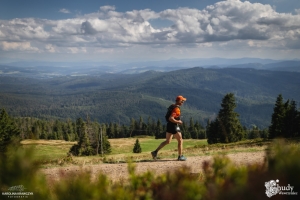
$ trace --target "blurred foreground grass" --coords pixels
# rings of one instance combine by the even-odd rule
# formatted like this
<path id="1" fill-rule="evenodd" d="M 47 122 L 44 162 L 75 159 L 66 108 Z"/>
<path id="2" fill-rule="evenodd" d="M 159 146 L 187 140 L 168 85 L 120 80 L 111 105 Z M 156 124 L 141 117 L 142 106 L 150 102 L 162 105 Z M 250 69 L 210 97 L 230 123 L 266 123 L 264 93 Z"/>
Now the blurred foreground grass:
<path id="1" fill-rule="evenodd" d="M 189 168 L 183 168 L 157 176 L 150 172 L 139 174 L 135 174 L 135 163 L 128 163 L 128 170 L 130 177 L 129 182 L 110 182 L 105 175 L 99 174 L 98 178 L 92 181 L 90 172 L 80 171 L 69 174 L 60 173 L 60 181 L 51 180 L 47 182 L 43 174 L 38 170 L 40 166 L 37 159 L 34 155 L 35 149 L 31 148 L 13 148 L 8 155 L 1 157 L 0 168 L 0 187 L 2 194 L 1 199 L 14 198 L 13 191 L 22 188 L 24 193 L 29 192 L 33 194 L 25 196 L 29 199 L 74 199 L 72 200 L 83 199 L 131 199 L 196 199 L 268 199 L 265 184 L 272 180 L 278 180 L 277 183 L 283 192 L 291 192 L 291 187 L 293 187 L 293 191 L 290 195 L 277 193 L 273 190 L 273 195 L 272 199 L 299 199 L 300 191 L 300 147 L 299 143 L 279 141 L 270 142 L 266 149 L 267 155 L 266 161 L 262 164 L 257 164 L 246 166 L 236 166 L 224 155 L 216 155 L 212 162 L 204 162 L 202 166 L 203 174 L 193 174 Z"/>

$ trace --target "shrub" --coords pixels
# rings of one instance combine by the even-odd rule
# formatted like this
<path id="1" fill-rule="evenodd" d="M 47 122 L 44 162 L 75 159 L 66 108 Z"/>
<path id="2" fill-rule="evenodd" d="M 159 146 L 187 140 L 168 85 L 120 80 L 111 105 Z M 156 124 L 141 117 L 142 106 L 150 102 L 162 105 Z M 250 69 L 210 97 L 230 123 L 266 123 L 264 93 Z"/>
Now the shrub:
<path id="1" fill-rule="evenodd" d="M 142 151 L 140 144 L 138 139 L 136 139 L 136 141 L 134 145 L 133 152 L 134 153 L 141 153 Z"/>

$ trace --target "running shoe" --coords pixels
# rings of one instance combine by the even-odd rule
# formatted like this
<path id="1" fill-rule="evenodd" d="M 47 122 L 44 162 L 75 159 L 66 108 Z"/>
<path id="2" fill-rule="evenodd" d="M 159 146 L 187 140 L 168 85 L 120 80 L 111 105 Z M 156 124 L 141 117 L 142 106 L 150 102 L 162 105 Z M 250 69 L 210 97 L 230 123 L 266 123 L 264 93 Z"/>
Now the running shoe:
<path id="1" fill-rule="evenodd" d="M 178 156 L 178 161 L 186 161 L 186 156 L 185 158 L 182 154 L 181 156 Z"/>
<path id="2" fill-rule="evenodd" d="M 153 158 L 153 159 L 157 159 L 157 152 L 156 151 L 152 151 L 151 154 Z"/>

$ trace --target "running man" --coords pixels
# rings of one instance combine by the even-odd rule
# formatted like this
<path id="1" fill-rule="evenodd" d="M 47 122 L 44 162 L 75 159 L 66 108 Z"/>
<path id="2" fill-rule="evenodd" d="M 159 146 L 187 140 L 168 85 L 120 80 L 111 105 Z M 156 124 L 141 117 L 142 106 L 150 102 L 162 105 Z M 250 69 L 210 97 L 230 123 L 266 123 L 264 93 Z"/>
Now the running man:
<path id="1" fill-rule="evenodd" d="M 182 96 L 177 96 L 175 104 L 173 104 L 168 108 L 171 108 L 170 116 L 166 118 L 168 122 L 167 121 L 166 139 L 165 141 L 161 143 L 155 151 L 151 152 L 153 159 L 156 159 L 157 157 L 158 151 L 164 147 L 166 145 L 170 143 L 174 135 L 178 142 L 178 161 L 185 161 L 186 159 L 182 154 L 183 145 L 183 141 L 182 136 L 179 125 L 181 125 L 183 123 L 180 118 L 180 108 L 186 100 L 187 99 Z"/>

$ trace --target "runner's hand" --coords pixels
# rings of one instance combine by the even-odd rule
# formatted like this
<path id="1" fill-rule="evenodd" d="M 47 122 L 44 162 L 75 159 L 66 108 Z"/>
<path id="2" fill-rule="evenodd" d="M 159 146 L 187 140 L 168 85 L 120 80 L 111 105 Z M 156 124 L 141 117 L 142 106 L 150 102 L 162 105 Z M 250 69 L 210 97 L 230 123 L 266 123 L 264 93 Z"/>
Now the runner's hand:
<path id="1" fill-rule="evenodd" d="M 181 124 L 184 123 L 180 120 L 178 120 L 177 124 Z"/>

